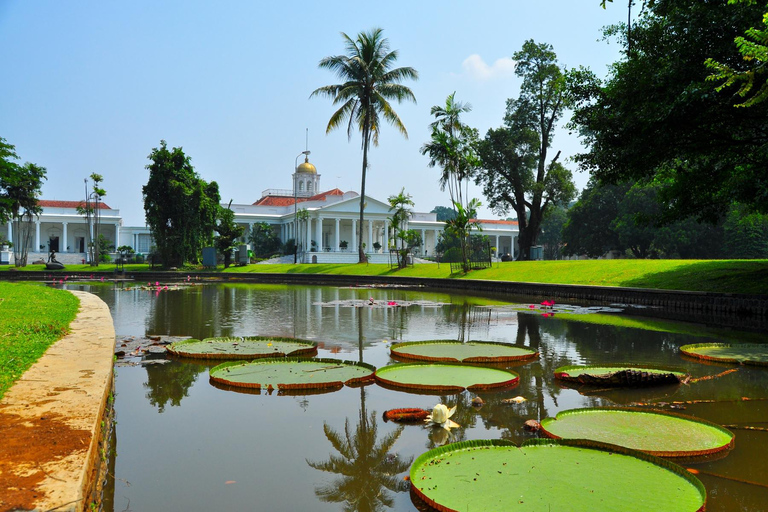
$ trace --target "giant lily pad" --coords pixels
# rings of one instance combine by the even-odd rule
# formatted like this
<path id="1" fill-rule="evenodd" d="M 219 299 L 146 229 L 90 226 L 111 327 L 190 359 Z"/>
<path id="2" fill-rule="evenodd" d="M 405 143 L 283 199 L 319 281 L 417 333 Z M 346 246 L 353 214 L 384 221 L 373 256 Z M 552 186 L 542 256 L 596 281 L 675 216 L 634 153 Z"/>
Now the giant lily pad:
<path id="1" fill-rule="evenodd" d="M 719 362 L 734 363 L 765 366 L 768 365 L 768 344 L 756 344 L 705 343 L 701 344 L 691 344 L 680 347 L 680 351 L 685 355 L 699 359 Z"/>
<path id="2" fill-rule="evenodd" d="M 666 384 L 678 383 L 690 377 L 686 372 L 677 369 L 644 367 L 629 365 L 621 365 L 619 366 L 565 366 L 558 368 L 554 371 L 555 378 L 567 382 L 592 385 L 624 387 L 639 387 Z"/>
<path id="3" fill-rule="evenodd" d="M 534 439 L 526 442 L 520 447 L 505 441 L 469 441 L 452 444 L 426 452 L 416 459 L 411 468 L 410 475 L 412 494 L 440 511 L 558 511 L 581 512 L 618 511 L 691 512 L 705 510 L 706 490 L 700 481 L 682 468 L 665 460 L 625 448 L 582 440 L 556 440 Z"/>
<path id="4" fill-rule="evenodd" d="M 228 386 L 256 389 L 262 388 L 284 390 L 302 390 L 332 388 L 340 388 L 344 385 L 362 385 L 373 381 L 373 374 L 375 367 L 366 364 L 332 359 L 310 359 L 284 358 L 282 359 L 264 359 L 251 362 L 230 362 L 219 365 L 210 370 L 209 376 L 212 383 Z"/>
<path id="5" fill-rule="evenodd" d="M 311 356 L 317 354 L 317 347 L 314 342 L 292 338 L 274 337 L 220 337 L 201 340 L 192 339 L 175 342 L 167 347 L 168 352 L 174 355 L 184 357 L 206 359 L 226 359 L 230 360 L 239 359 L 273 358 L 291 356 Z"/>
<path id="6" fill-rule="evenodd" d="M 472 391 L 481 391 L 493 389 L 513 387 L 518 383 L 519 377 L 516 373 L 506 370 L 482 367 L 441 364 L 415 364 L 406 363 L 390 365 L 379 369 L 375 374 L 376 381 L 386 387 L 392 387 L 398 389 L 453 394 L 468 389 Z"/>
<path id="7" fill-rule="evenodd" d="M 390 349 L 392 356 L 400 358 L 425 361 L 448 362 L 481 363 L 514 362 L 532 360 L 539 356 L 537 351 L 528 348 L 516 346 L 504 343 L 475 341 L 463 342 L 448 340 L 435 340 L 431 341 L 395 343 Z"/>
<path id="8" fill-rule="evenodd" d="M 560 411 L 555 418 L 545 418 L 541 423 L 542 430 L 548 437 L 557 438 L 586 439 L 623 446 L 661 457 L 692 457 L 705 456 L 729 449 L 733 446 L 734 435 L 725 428 L 707 421 L 685 416 L 651 411 L 621 408 L 588 408 Z"/>

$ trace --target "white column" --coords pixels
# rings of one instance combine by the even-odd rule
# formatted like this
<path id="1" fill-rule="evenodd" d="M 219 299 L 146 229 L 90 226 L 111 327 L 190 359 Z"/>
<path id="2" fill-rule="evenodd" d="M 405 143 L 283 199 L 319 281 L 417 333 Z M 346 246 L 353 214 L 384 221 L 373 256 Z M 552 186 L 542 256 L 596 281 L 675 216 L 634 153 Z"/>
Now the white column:
<path id="1" fill-rule="evenodd" d="M 60 252 L 68 252 L 67 245 L 67 236 L 68 238 L 67 230 L 68 222 L 62 222 L 63 230 L 62 228 L 63 234 L 63 246 L 60 246 Z"/>
<path id="2" fill-rule="evenodd" d="M 115 223 L 115 249 L 116 251 L 119 246 L 120 248 L 119 228 L 119 223 Z"/>
<path id="3" fill-rule="evenodd" d="M 317 248 L 318 252 L 323 252 L 323 240 L 322 231 L 323 219 L 319 216 L 317 220 L 316 232 Z"/>
<path id="4" fill-rule="evenodd" d="M 421 233 L 422 243 L 421 247 L 422 255 L 426 249 L 426 231 L 425 229 L 421 229 Z"/>
<path id="5" fill-rule="evenodd" d="M 36 228 L 35 243 L 34 250 L 31 252 L 38 252 L 40 251 L 39 246 L 40 248 L 40 224 L 41 224 L 39 219 L 38 218 L 35 222 Z"/>
<path id="6" fill-rule="evenodd" d="M 383 246 L 383 252 L 388 254 L 389 250 L 389 219 L 385 219 L 384 222 L 384 233 L 383 238 L 384 238 L 382 246 Z"/>
<path id="7" fill-rule="evenodd" d="M 357 241 L 358 243 L 357 230 L 357 221 L 356 219 L 352 219 L 352 251 L 354 252 L 358 252 Z"/>
<path id="8" fill-rule="evenodd" d="M 368 232 L 367 251 L 372 253 L 373 249 L 373 236 L 372 238 L 373 230 L 373 222 L 370 218 L 368 221 Z"/>
<path id="9" fill-rule="evenodd" d="M 311 251 L 312 229 L 312 219 L 307 217 L 306 221 L 307 225 L 306 234 L 306 247 L 305 251 Z"/>
<path id="10" fill-rule="evenodd" d="M 437 249 L 436 248 L 438 243 L 439 237 L 441 230 L 434 230 L 434 242 L 433 253 L 435 254 L 437 253 Z"/>
<path id="11" fill-rule="evenodd" d="M 7 227 L 7 239 L 12 242 L 13 240 L 12 221 L 9 220 Z"/>
<path id="12" fill-rule="evenodd" d="M 339 230 L 340 232 L 340 220 L 337 216 L 337 218 L 335 218 L 335 245 L 333 251 L 335 252 L 340 250 L 340 235 Z"/>
<path id="13" fill-rule="evenodd" d="M 498 258 L 500 253 L 499 240 L 499 236 L 498 233 L 495 237 L 496 241 L 495 243 L 496 249 L 496 254 Z"/>

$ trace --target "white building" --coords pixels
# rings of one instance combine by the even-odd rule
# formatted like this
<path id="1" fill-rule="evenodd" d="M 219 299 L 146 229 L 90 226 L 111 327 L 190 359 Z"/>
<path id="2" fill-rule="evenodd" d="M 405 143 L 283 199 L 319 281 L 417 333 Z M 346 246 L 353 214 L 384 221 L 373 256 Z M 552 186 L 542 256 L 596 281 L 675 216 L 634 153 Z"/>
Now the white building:
<path id="1" fill-rule="evenodd" d="M 306 157 L 293 174 L 293 189 L 266 189 L 259 200 L 252 204 L 231 204 L 236 222 L 246 228 L 245 241 L 255 224 L 264 222 L 273 226 L 281 241 L 296 239 L 304 262 L 358 262 L 358 233 L 362 229 L 364 249 L 371 262 L 389 262 L 388 248 L 393 244 L 389 203 L 366 196 L 364 220 L 361 226 L 359 220 L 359 194 L 353 191 L 343 192 L 337 188 L 320 193 L 320 175 Z M 51 248 L 57 252 L 57 260 L 65 264 L 80 263 L 86 259 L 86 235 L 88 228 L 85 218 L 76 211 L 81 201 L 63 201 L 41 200 L 42 214 L 34 220 L 34 234 L 28 261 L 45 260 Z M 147 227 L 123 227 L 119 211 L 102 202 L 99 206 L 101 222 L 100 232 L 116 247 L 131 246 L 137 254 L 149 254 L 152 244 L 150 232 Z M 487 236 L 499 255 L 508 253 L 515 256 L 518 222 L 495 220 L 477 220 L 476 224 L 482 228 L 482 234 Z M 409 219 L 407 229 L 413 229 L 421 234 L 423 245 L 415 252 L 419 255 L 433 256 L 444 222 L 436 220 L 436 214 L 414 212 Z M 12 226 L 8 223 L 6 238 L 12 239 Z"/>

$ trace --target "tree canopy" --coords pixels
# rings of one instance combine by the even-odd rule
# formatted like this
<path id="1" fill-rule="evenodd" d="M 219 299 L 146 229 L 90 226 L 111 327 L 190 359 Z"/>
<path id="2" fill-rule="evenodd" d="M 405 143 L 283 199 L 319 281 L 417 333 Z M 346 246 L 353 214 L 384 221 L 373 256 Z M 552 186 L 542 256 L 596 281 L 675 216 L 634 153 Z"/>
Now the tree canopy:
<path id="1" fill-rule="evenodd" d="M 742 203 L 754 211 L 768 213 L 768 182 L 765 171 L 768 165 L 768 133 L 765 129 L 768 101 L 748 108 L 734 108 L 743 98 L 725 89 L 718 92 L 708 78 L 711 72 L 704 63 L 707 57 L 740 70 L 746 65 L 733 41 L 763 20 L 763 8 L 756 5 L 741 5 L 737 10 L 725 0 L 657 0 L 646 4 L 631 33 L 632 51 L 613 65 L 608 79 L 602 82 L 584 68 L 569 74 L 570 91 L 574 98 L 574 114 L 571 127 L 578 130 L 589 151 L 576 156 L 579 165 L 603 183 L 642 182 L 657 184 L 662 220 L 669 222 L 688 216 L 714 222 L 726 215 L 733 201 Z M 607 36 L 616 36 L 626 49 L 629 43 L 622 26 L 608 29 Z"/>
<path id="2" fill-rule="evenodd" d="M 146 219 L 163 265 L 167 267 L 182 265 L 187 262 L 197 262 L 203 245 L 212 243 L 213 233 L 220 208 L 220 197 L 217 182 L 205 182 L 195 171 L 190 160 L 180 147 L 169 150 L 165 141 L 161 140 L 160 148 L 154 148 L 148 157 L 151 162 L 146 167 L 149 171 L 149 180 L 142 190 Z"/>
<path id="3" fill-rule="evenodd" d="M 476 183 L 482 186 L 491 208 L 498 214 L 506 214 L 510 209 L 516 211 L 519 224 L 519 259 L 526 260 L 530 258 L 530 247 L 536 244 L 542 220 L 550 207 L 567 204 L 577 195 L 572 173 L 559 162 L 559 151 L 551 160 L 547 154 L 552 144 L 555 126 L 569 103 L 565 87 L 565 78 L 557 62 L 556 54 L 551 46 L 529 40 L 512 57 L 517 63 L 515 74 L 523 79 L 519 97 L 507 100 L 507 109 L 503 127 L 489 130 L 479 147 L 482 168 L 476 176 Z"/>
<path id="4" fill-rule="evenodd" d="M 380 131 L 381 121 L 385 120 L 407 138 L 407 130 L 389 101 L 409 100 L 415 102 L 415 97 L 409 88 L 400 83 L 405 80 L 418 78 L 418 72 L 410 67 L 392 68 L 398 57 L 397 49 L 390 51 L 388 39 L 383 37 L 382 29 L 376 28 L 368 32 L 360 32 L 355 39 L 342 32 L 347 54 L 326 57 L 320 61 L 319 67 L 333 72 L 344 82 L 317 88 L 310 96 L 325 96 L 332 99 L 334 105 L 340 106 L 328 122 L 326 134 L 347 123 L 347 137 L 351 138 L 354 125 L 361 131 L 363 157 L 361 179 L 359 222 L 362 227 L 364 220 L 365 190 L 369 147 L 371 142 L 377 147 Z M 358 234 L 359 262 L 367 261 L 363 247 L 363 229 Z"/>

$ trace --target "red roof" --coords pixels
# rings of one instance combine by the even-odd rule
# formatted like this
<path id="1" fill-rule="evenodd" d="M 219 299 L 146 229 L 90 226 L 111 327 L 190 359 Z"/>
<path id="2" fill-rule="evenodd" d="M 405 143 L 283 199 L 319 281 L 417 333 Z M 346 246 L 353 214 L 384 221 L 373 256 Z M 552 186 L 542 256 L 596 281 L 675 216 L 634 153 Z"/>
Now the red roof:
<path id="1" fill-rule="evenodd" d="M 80 207 L 85 207 L 85 201 L 81 201 L 46 200 L 45 200 L 40 199 L 42 200 L 38 200 L 38 205 L 42 207 L 57 208 L 70 208 L 74 209 Z M 98 202 L 98 209 L 111 209 L 107 204 L 103 202 Z"/>
<path id="2" fill-rule="evenodd" d="M 518 221 L 499 220 L 489 219 L 472 219 L 471 222 L 476 223 L 488 224 L 505 225 L 518 225 Z"/>
<path id="3" fill-rule="evenodd" d="M 252 205 L 263 206 L 289 206 L 294 204 L 294 198 L 291 196 L 272 196 L 268 195 L 263 197 L 254 203 Z M 309 201 L 322 201 L 326 200 L 327 196 L 340 196 L 344 194 L 344 192 L 337 188 L 324 192 L 322 192 L 310 197 L 296 199 L 296 203 L 299 203 Z"/>

